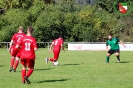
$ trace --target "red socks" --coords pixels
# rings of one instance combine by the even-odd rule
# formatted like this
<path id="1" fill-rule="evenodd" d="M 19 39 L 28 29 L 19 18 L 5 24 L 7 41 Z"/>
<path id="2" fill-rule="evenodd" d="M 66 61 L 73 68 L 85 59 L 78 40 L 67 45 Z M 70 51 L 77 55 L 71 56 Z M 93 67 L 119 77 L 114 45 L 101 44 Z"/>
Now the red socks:
<path id="1" fill-rule="evenodd" d="M 16 62 L 14 57 L 12 57 L 10 61 L 10 67 L 14 67 L 13 68 L 15 71 L 18 66 L 19 62 L 19 60 L 16 60 Z"/>
<path id="2" fill-rule="evenodd" d="M 15 58 L 13 57 L 12 57 L 10 62 L 10 66 L 13 67 Z"/>
<path id="3" fill-rule="evenodd" d="M 59 59 L 50 58 L 49 57 L 49 61 L 55 62 Z"/>
<path id="4" fill-rule="evenodd" d="M 25 82 L 24 76 L 30 77 L 29 76 L 33 73 L 33 69 L 32 69 L 28 70 L 27 74 L 26 75 L 26 70 L 22 70 L 21 75 L 22 73 L 22 82 Z"/>
<path id="5" fill-rule="evenodd" d="M 33 69 L 32 69 L 28 70 L 28 71 L 26 75 L 28 77 L 33 73 Z"/>
<path id="6" fill-rule="evenodd" d="M 52 62 L 56 60 L 53 58 L 49 58 L 49 61 L 53 61 Z"/>
<path id="7" fill-rule="evenodd" d="M 19 62 L 19 60 L 16 60 L 14 64 L 14 69 L 15 71 L 18 66 Z"/>
<path id="8" fill-rule="evenodd" d="M 24 76 L 26 76 L 26 70 L 22 70 L 21 75 L 22 73 L 22 82 L 25 82 Z"/>

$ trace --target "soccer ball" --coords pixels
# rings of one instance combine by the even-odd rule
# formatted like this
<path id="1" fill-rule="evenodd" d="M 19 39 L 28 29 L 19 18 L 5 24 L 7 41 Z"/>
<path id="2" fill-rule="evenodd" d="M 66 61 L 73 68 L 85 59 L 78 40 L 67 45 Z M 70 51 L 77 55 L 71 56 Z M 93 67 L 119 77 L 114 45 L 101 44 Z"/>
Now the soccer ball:
<path id="1" fill-rule="evenodd" d="M 56 66 L 60 63 L 57 62 L 54 62 L 53 65 Z"/>

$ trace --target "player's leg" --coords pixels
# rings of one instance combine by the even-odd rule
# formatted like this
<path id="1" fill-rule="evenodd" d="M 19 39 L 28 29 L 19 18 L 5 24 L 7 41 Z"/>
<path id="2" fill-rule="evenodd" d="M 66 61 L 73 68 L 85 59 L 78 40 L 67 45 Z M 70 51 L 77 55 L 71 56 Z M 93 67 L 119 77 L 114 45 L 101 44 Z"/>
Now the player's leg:
<path id="1" fill-rule="evenodd" d="M 49 61 L 53 62 L 54 60 L 54 58 L 46 58 L 45 61 L 46 59 L 46 64 L 48 64 L 48 60 Z"/>
<path id="2" fill-rule="evenodd" d="M 57 63 L 56 61 L 58 60 L 60 51 L 55 51 L 54 54 L 54 58 L 53 65 L 54 67 L 56 62 Z M 56 65 L 57 67 L 57 64 Z"/>
<path id="3" fill-rule="evenodd" d="M 120 52 L 121 51 L 117 50 L 116 49 L 115 53 L 116 56 L 119 64 L 120 61 Z"/>
<path id="4" fill-rule="evenodd" d="M 54 60 L 54 58 L 46 58 L 45 61 L 46 59 L 46 64 L 48 64 L 48 60 L 49 61 L 53 62 Z M 53 52 L 54 52 L 54 51 L 53 50 Z"/>
<path id="5" fill-rule="evenodd" d="M 10 63 L 10 67 L 9 71 L 11 72 L 13 70 L 14 60 L 15 62 L 15 57 L 13 48 L 12 48 L 10 53 L 12 57 L 11 58 Z"/>
<path id="6" fill-rule="evenodd" d="M 55 52 L 54 53 L 54 62 L 56 62 L 57 61 L 59 57 L 59 53 L 61 52 L 57 51 Z"/>
<path id="7" fill-rule="evenodd" d="M 17 56 L 16 58 L 13 69 L 14 71 L 15 73 L 16 71 L 17 66 L 18 67 L 19 62 L 19 58 Z"/>
<path id="8" fill-rule="evenodd" d="M 49 61 L 53 62 L 53 66 L 55 61 L 56 62 L 58 59 L 60 51 L 58 50 L 54 50 L 53 53 L 54 53 L 54 57 L 52 58 L 46 58 L 46 64 L 48 64 L 48 60 Z"/>
<path id="9" fill-rule="evenodd" d="M 14 60 L 15 62 L 15 57 L 12 56 L 10 62 L 10 67 L 9 71 L 11 72 L 13 70 Z"/>
<path id="10" fill-rule="evenodd" d="M 22 77 L 22 83 L 26 84 L 25 83 L 25 78 L 24 78 L 26 75 L 26 70 L 27 66 L 26 62 L 27 64 L 26 59 L 21 59 L 22 69 L 21 73 Z"/>
<path id="11" fill-rule="evenodd" d="M 29 85 L 31 83 L 28 78 L 30 77 L 34 70 L 34 68 L 35 60 L 33 59 L 28 59 L 27 61 L 29 62 L 27 62 L 29 70 L 28 71 L 26 74 L 25 79 Z"/>
<path id="12" fill-rule="evenodd" d="M 107 53 L 106 60 L 107 63 L 109 63 L 110 55 L 110 53 Z"/>
<path id="13" fill-rule="evenodd" d="M 24 65 L 23 64 L 21 73 L 22 77 L 22 83 L 25 84 L 25 78 L 24 78 L 26 75 L 26 67 L 28 66 Z"/>
<path id="14" fill-rule="evenodd" d="M 15 59 L 16 59 L 14 65 L 13 70 L 14 68 L 14 71 L 15 73 L 18 66 L 19 62 L 19 60 L 21 53 L 19 49 L 18 48 L 18 52 Z"/>
<path id="15" fill-rule="evenodd" d="M 46 58 L 46 63 L 47 65 L 48 61 L 54 62 L 55 60 L 55 51 L 53 51 L 54 57 L 52 58 Z"/>
<path id="16" fill-rule="evenodd" d="M 110 56 L 114 53 L 114 51 L 110 49 L 107 54 L 106 57 L 106 62 L 109 63 Z"/>
<path id="17" fill-rule="evenodd" d="M 15 58 L 18 53 L 18 49 L 14 48 L 12 48 L 11 51 L 12 59 L 11 57 L 10 66 L 10 70 L 8 71 L 12 71 L 15 64 Z"/>

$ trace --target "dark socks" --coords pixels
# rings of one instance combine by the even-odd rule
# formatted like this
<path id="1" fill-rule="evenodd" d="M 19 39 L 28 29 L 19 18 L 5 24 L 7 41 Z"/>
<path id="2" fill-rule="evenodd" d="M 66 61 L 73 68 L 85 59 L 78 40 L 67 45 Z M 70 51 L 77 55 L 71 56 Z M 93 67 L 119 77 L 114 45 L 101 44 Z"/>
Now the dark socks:
<path id="1" fill-rule="evenodd" d="M 120 61 L 120 56 L 118 56 L 120 55 L 116 56 L 118 61 Z"/>
<path id="2" fill-rule="evenodd" d="M 109 63 L 109 56 L 106 57 L 106 62 Z"/>

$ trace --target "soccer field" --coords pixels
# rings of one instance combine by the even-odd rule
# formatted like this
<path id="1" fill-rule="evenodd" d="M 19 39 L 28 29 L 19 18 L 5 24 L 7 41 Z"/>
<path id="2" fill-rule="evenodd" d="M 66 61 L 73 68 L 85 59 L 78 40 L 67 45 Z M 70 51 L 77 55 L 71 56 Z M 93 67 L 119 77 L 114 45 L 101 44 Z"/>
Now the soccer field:
<path id="1" fill-rule="evenodd" d="M 10 66 L 10 56 L 9 52 L 5 49 L 0 49 L 0 88 L 133 88 L 133 52 L 127 51 L 125 51 L 121 52 L 121 63 L 117 63 L 116 57 L 113 55 L 111 56 L 109 64 L 105 63 L 105 58 L 106 52 L 104 51 L 66 51 L 65 54 L 62 50 L 58 61 L 59 62 L 59 66 L 52 66 L 52 64 L 50 61 L 48 65 L 45 64 L 45 58 L 48 57 L 52 57 L 53 55 L 52 53 L 48 53 L 46 49 L 39 49 L 36 53 L 37 55 L 35 67 L 35 71 L 33 73 L 29 78 L 32 83 L 30 85 L 28 84 L 22 84 L 21 81 L 21 67 L 20 63 L 18 69 L 17 67 L 17 72 L 10 72 L 8 71 Z"/>

